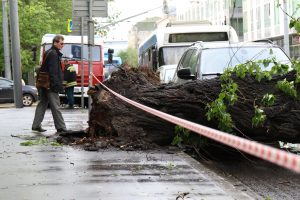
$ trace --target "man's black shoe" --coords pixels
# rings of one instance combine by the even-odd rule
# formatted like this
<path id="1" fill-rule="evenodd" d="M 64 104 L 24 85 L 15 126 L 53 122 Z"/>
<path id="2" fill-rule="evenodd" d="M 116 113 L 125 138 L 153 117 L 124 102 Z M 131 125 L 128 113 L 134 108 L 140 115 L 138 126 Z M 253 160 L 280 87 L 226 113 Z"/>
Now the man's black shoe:
<path id="1" fill-rule="evenodd" d="M 57 129 L 57 133 L 60 134 L 61 133 L 65 133 L 69 131 L 67 129 L 59 128 L 61 129 Z"/>
<path id="2" fill-rule="evenodd" d="M 40 132 L 44 132 L 48 130 L 41 128 L 43 127 L 38 127 L 36 128 L 32 127 L 32 130 L 35 131 Z"/>

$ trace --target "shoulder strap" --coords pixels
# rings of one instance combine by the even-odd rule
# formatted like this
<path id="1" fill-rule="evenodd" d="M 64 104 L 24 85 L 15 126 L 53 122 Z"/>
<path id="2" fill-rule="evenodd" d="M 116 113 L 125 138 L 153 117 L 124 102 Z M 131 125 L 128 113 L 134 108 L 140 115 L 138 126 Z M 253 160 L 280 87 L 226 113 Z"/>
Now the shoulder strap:
<path id="1" fill-rule="evenodd" d="M 41 67 L 41 69 L 44 69 L 45 68 L 45 64 L 44 66 L 46 60 L 48 57 L 48 56 L 52 50 L 50 48 L 49 50 L 45 56 L 45 58 L 43 60 Z"/>

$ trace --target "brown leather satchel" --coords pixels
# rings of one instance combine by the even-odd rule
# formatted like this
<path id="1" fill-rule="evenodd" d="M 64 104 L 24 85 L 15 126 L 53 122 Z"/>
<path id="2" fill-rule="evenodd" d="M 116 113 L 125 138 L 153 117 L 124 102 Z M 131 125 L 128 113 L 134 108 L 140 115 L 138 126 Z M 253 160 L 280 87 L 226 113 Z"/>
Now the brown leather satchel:
<path id="1" fill-rule="evenodd" d="M 37 73 L 36 82 L 36 87 L 39 88 L 43 88 L 49 90 L 50 88 L 50 77 L 48 72 L 44 71 L 45 69 L 44 63 L 50 52 L 48 52 L 48 54 L 46 56 L 40 69 Z"/>
<path id="2" fill-rule="evenodd" d="M 40 71 L 37 73 L 36 82 L 36 87 L 39 88 L 43 88 L 49 90 L 50 88 L 50 78 L 48 72 Z"/>

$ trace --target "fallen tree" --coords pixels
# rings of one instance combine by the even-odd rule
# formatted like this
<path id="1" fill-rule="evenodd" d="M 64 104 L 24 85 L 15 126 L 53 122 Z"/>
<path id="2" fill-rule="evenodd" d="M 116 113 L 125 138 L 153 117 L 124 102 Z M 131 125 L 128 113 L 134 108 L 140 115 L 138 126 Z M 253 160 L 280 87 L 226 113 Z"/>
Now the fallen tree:
<path id="1" fill-rule="evenodd" d="M 265 142 L 282 141 L 295 143 L 300 141 L 300 101 L 284 93 L 276 87 L 277 82 L 281 80 L 295 80 L 295 70 L 283 76 L 274 76 L 272 80 L 263 79 L 259 82 L 253 77 L 247 74 L 243 79 L 232 76 L 233 80 L 238 84 L 238 98 L 234 105 L 226 107 L 229 114 L 230 113 L 233 123 L 233 134 L 259 141 Z M 207 105 L 215 100 L 218 96 L 221 90 L 221 81 L 219 77 L 209 80 L 195 81 L 191 81 L 181 85 L 165 84 L 160 84 L 157 76 L 152 72 L 144 69 L 128 69 L 122 68 L 117 72 L 113 73 L 111 79 L 103 83 L 116 92 L 130 99 L 150 107 L 172 115 L 214 128 L 218 128 L 219 124 L 217 120 L 207 120 Z M 121 141 L 127 144 L 143 145 L 143 143 L 153 143 L 161 145 L 170 144 L 175 135 L 174 129 L 175 125 L 149 114 L 122 101 L 99 85 L 88 92 L 92 95 L 93 102 L 89 120 L 89 128 L 88 133 L 90 137 L 101 136 L 109 136 L 116 137 Z M 266 116 L 265 120 L 258 126 L 253 126 L 253 119 L 256 105 L 260 106 Z M 273 94 L 276 98 L 274 103 L 269 106 L 262 106 L 261 100 L 266 93 Z"/>

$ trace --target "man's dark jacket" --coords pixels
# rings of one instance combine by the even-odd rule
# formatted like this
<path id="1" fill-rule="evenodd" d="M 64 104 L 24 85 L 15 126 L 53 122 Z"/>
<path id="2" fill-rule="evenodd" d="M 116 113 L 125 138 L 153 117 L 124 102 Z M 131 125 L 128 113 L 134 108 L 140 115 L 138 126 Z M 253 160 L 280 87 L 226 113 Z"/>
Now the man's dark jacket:
<path id="1" fill-rule="evenodd" d="M 63 76 L 61 68 L 61 61 L 62 53 L 55 47 L 53 46 L 48 50 L 44 53 L 45 62 L 44 60 L 43 66 L 41 70 L 44 71 L 44 69 L 49 73 L 50 79 L 50 90 L 57 93 L 59 92 L 63 92 L 64 91 L 63 86 Z"/>

